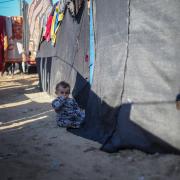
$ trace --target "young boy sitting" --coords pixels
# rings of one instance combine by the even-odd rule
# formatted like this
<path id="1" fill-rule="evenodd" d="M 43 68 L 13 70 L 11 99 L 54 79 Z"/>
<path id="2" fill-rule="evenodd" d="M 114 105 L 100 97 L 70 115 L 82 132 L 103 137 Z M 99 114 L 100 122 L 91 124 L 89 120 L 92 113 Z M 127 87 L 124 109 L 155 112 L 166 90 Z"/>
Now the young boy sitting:
<path id="1" fill-rule="evenodd" d="M 56 99 L 52 101 L 52 106 L 57 114 L 57 125 L 61 127 L 68 127 L 75 128 L 79 128 L 85 117 L 85 113 L 82 111 L 81 111 L 76 102 L 73 98 L 69 98 L 70 90 L 70 85 L 64 81 L 62 81 L 56 85 L 56 89 L 55 92 L 57 96 L 57 98 Z"/>

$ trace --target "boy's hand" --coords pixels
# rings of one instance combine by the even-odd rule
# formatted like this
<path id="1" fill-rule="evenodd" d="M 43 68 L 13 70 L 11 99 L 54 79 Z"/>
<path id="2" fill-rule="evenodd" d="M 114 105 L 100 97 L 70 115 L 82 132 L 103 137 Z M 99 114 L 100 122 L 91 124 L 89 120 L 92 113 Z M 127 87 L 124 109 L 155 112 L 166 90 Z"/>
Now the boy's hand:
<path id="1" fill-rule="evenodd" d="M 63 95 L 59 96 L 59 98 L 61 98 L 63 100 L 67 99 L 67 97 Z"/>
<path id="2" fill-rule="evenodd" d="M 63 97 L 62 95 L 57 98 L 60 99 L 62 101 L 64 101 L 66 99 L 64 95 Z"/>

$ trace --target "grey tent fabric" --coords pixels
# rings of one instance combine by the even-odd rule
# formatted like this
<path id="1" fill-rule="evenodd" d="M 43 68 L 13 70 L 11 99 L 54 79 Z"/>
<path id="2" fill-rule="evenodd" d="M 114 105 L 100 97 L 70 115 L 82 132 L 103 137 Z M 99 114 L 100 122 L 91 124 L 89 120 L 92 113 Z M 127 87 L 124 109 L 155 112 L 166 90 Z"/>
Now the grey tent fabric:
<path id="1" fill-rule="evenodd" d="M 153 0 L 143 1 L 135 0 L 131 1 L 123 0 L 94 0 L 94 16 L 96 57 L 94 67 L 94 74 L 92 88 L 89 97 L 86 121 L 84 128 L 75 132 L 80 135 L 101 142 L 103 145 L 101 149 L 108 152 L 115 152 L 121 149 L 134 148 L 142 150 L 149 153 L 160 152 L 170 152 L 179 153 L 180 145 L 180 112 L 176 108 L 175 101 L 176 97 L 180 92 L 180 55 L 179 51 L 180 45 L 179 33 L 180 27 L 180 11 L 179 13 L 180 2 L 175 0 L 171 1 L 171 4 L 162 0 L 158 1 Z"/>
<path id="2" fill-rule="evenodd" d="M 66 10 L 64 19 L 57 33 L 57 38 L 55 47 L 51 45 L 51 42 L 44 41 L 40 44 L 40 48 L 37 54 L 37 58 L 36 58 L 38 70 L 40 77 L 40 83 L 42 90 L 47 92 L 53 95 L 55 92 L 55 87 L 57 83 L 63 80 L 69 82 L 73 90 L 73 96 L 78 97 L 78 102 L 80 102 L 80 106 L 84 107 L 87 103 L 86 104 L 88 94 L 89 84 L 88 82 L 89 78 L 89 62 L 86 61 L 86 57 L 89 53 L 89 30 L 88 25 L 89 21 L 87 11 L 87 6 L 84 2 L 78 13 L 74 18 L 70 13 L 68 9 Z M 83 90 L 84 92 L 84 96 L 79 96 L 79 93 Z"/>
<path id="3" fill-rule="evenodd" d="M 180 6 L 180 2 L 175 0 L 170 2 L 161 0 L 159 1 L 150 0 L 141 2 L 136 0 L 134 1 L 130 1 L 129 7 L 129 29 L 128 54 L 126 68 L 124 71 L 125 75 L 124 86 L 124 91 L 122 95 L 122 101 L 121 103 L 122 107 L 119 112 L 118 122 L 115 133 L 113 135 L 112 139 L 116 139 L 120 137 L 121 141 L 120 146 L 128 146 L 128 143 L 137 147 L 144 140 L 148 141 L 147 150 L 154 149 L 155 145 L 154 144 L 159 142 L 160 146 L 163 140 L 163 142 L 170 145 L 175 148 L 180 149 L 180 139 L 179 135 L 180 131 L 180 111 L 177 110 L 175 103 L 176 97 L 180 92 L 180 53 L 178 50 L 180 46 L 179 32 L 180 28 L 180 14 L 179 10 Z M 131 110 L 129 116 L 129 121 L 138 126 L 149 133 L 150 133 L 161 141 L 155 141 L 155 139 L 146 135 L 144 138 L 136 137 L 138 134 L 130 132 L 129 133 L 131 126 L 125 126 L 123 117 L 127 110 L 122 106 L 125 104 L 131 104 Z M 142 140 L 138 143 L 131 142 L 134 138 Z M 167 149 L 163 147 L 162 151 Z"/>
<path id="4" fill-rule="evenodd" d="M 96 16 L 94 17 L 95 35 L 95 48 L 96 50 L 95 55 L 96 57 L 94 65 L 94 76 L 87 109 L 86 113 L 87 115 L 86 120 L 86 124 L 82 133 L 86 137 L 100 141 L 102 144 L 105 140 L 111 133 L 115 126 L 116 122 L 116 117 L 113 115 L 117 114 L 118 108 L 121 102 L 121 96 L 123 84 L 123 73 L 126 59 L 127 39 L 128 30 L 127 25 L 128 7 L 127 1 L 114 1 L 109 2 L 103 1 L 94 1 L 94 7 L 93 12 L 96 12 Z M 117 7 L 119 9 L 113 9 Z"/>
<path id="5" fill-rule="evenodd" d="M 115 152 L 121 149 L 134 148 L 142 150 L 149 153 L 160 152 L 169 152 L 180 153 L 180 111 L 176 109 L 176 99 L 180 93 L 180 52 L 179 54 L 180 44 L 179 34 L 180 26 L 180 1 L 172 0 L 171 2 L 162 0 L 157 1 L 153 0 L 147 0 L 143 1 L 135 0 L 93 0 L 94 25 L 95 39 L 95 55 L 94 74 L 92 86 L 90 91 L 86 109 L 86 117 L 84 126 L 78 130 L 68 130 L 83 137 L 98 141 L 103 144 L 101 149 L 107 152 Z M 60 61 L 53 65 L 58 59 L 53 59 L 51 67 L 51 72 L 49 72 L 54 78 L 50 81 L 53 86 L 59 77 L 66 80 L 62 73 L 70 71 L 69 67 Z M 55 49 L 49 53 L 52 57 L 55 51 L 61 51 L 59 45 L 59 49 Z M 62 31 L 58 34 L 62 38 L 67 37 Z M 84 79 L 84 73 L 79 73 L 80 79 Z M 67 62 L 72 62 L 72 55 Z M 69 52 L 74 52 L 73 49 L 69 49 Z M 81 84 L 77 80 L 76 84 Z M 81 93 L 86 92 L 81 89 Z M 68 47 L 72 48 L 69 44 Z"/>
<path id="6" fill-rule="evenodd" d="M 102 56 L 107 56 L 107 60 L 111 58 L 114 63 L 119 69 L 113 68 L 113 74 L 116 74 L 115 77 L 111 76 L 113 85 L 107 79 L 106 91 L 100 98 L 112 107 L 117 107 L 119 102 L 120 108 L 117 117 L 117 123 L 111 138 L 104 144 L 103 148 L 108 151 L 113 151 L 122 148 L 130 147 L 142 149 L 149 152 L 162 151 L 171 151 L 167 144 L 180 150 L 180 140 L 179 136 L 180 130 L 180 111 L 176 110 L 175 101 L 176 97 L 180 92 L 180 65 L 178 49 L 180 48 L 179 33 L 180 14 L 179 12 L 180 2 L 175 0 L 170 3 L 161 0 L 157 2 L 153 0 L 141 2 L 137 0 L 131 1 L 122 0 L 112 2 L 113 7 L 109 7 L 108 3 L 104 1 L 96 1 L 96 12 L 99 6 L 107 4 L 107 8 L 112 10 L 108 14 L 116 23 L 116 27 L 112 27 L 115 32 L 107 29 L 105 37 L 115 36 L 123 33 L 127 38 L 122 38 L 117 45 L 114 40 L 108 52 L 105 49 L 107 45 L 103 38 L 100 39 L 98 35 L 96 37 L 102 44 L 101 49 L 97 48 L 96 55 L 99 51 L 101 57 L 96 60 L 103 62 L 105 67 L 107 63 Z M 122 42 L 126 43 L 126 50 L 124 50 L 124 56 L 118 57 L 112 50 L 117 48 L 121 53 Z M 126 22 L 125 26 L 113 12 L 120 12 L 119 16 L 123 17 Z M 110 92 L 110 88 L 114 93 L 112 96 Z M 105 94 L 109 95 L 109 99 L 106 98 Z M 100 26 L 99 31 L 104 27 Z M 106 71 L 108 75 L 112 73 Z M 99 21 L 96 19 L 97 25 Z M 118 65 L 121 61 L 122 65 Z M 104 18 L 102 14 L 101 18 Z M 123 77 L 123 79 L 118 77 Z"/>

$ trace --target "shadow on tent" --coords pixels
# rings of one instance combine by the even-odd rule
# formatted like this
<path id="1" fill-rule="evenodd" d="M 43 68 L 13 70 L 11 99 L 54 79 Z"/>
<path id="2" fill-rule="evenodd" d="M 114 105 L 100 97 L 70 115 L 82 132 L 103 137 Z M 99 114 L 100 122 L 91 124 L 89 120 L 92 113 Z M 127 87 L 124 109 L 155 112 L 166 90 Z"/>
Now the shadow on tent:
<path id="1" fill-rule="evenodd" d="M 116 152 L 122 149 L 138 149 L 148 153 L 153 153 L 157 152 L 164 153 L 174 153 L 179 154 L 180 151 L 158 137 L 153 134 L 147 130 L 143 129 L 140 125 L 136 124 L 130 116 L 132 110 L 132 106 L 137 105 L 142 105 L 146 106 L 150 105 L 167 104 L 174 104 L 174 101 L 158 102 L 140 102 L 123 104 L 118 107 L 110 107 L 107 103 L 103 101 L 90 89 L 90 85 L 87 80 L 81 74 L 77 72 L 75 84 L 73 89 L 72 94 L 78 103 L 80 107 L 86 110 L 86 116 L 85 121 L 81 129 L 66 129 L 70 132 L 76 135 L 92 140 L 97 141 L 102 144 L 101 150 L 108 152 Z M 51 80 L 54 79 L 50 76 L 52 75 L 51 69 L 52 61 L 52 57 L 48 57 L 46 60 L 42 58 L 42 59 L 38 61 L 38 68 L 40 83 L 41 90 L 48 92 L 50 94 L 52 94 Z M 158 125 L 161 126 L 160 122 Z M 178 100 L 179 95 L 177 95 Z"/>
<path id="2" fill-rule="evenodd" d="M 49 94 L 53 94 L 54 90 L 55 84 L 59 79 L 65 79 L 66 76 L 72 76 L 71 78 L 75 84 L 72 94 L 78 103 L 80 107 L 86 109 L 86 117 L 85 122 L 81 129 L 69 129 L 67 130 L 79 136 L 96 141 L 102 144 L 102 148 L 101 149 L 107 152 L 115 152 L 121 149 L 139 149 L 149 153 L 161 152 L 180 153 L 177 149 L 173 148 L 172 146 L 150 132 L 148 132 L 148 129 L 144 129 L 139 125 L 135 123 L 131 117 L 132 108 L 136 103 L 122 104 L 118 107 L 112 107 L 101 99 L 101 98 L 90 89 L 90 86 L 85 76 L 84 71 L 88 72 L 88 69 L 81 67 L 84 61 L 77 61 L 85 56 L 82 55 L 85 43 L 79 44 L 80 49 L 79 50 L 77 56 L 70 56 L 64 53 L 66 49 L 71 47 L 73 49 L 69 49 L 69 52 L 74 52 L 75 48 L 69 45 L 76 42 L 76 38 L 73 38 L 75 42 L 69 42 L 66 47 L 64 43 L 61 49 L 61 40 L 63 43 L 63 37 L 65 39 L 69 37 L 65 30 L 71 27 L 73 23 L 71 16 L 67 13 L 63 22 L 65 29 L 61 28 L 57 35 L 57 38 L 59 35 L 59 43 L 57 43 L 55 48 L 50 45 L 50 43 L 44 42 L 41 46 L 37 61 L 38 73 L 39 71 L 40 86 L 41 90 L 48 92 Z M 149 105 L 166 103 L 164 104 L 174 103 L 174 101 L 170 101 L 168 102 L 157 102 L 139 103 L 140 104 Z M 78 34 L 79 39 L 85 39 L 79 35 L 86 34 L 85 29 L 79 28 L 81 27 L 76 27 L 79 33 Z M 72 68 L 74 73 L 67 75 L 67 72 L 72 70 Z M 82 14 L 79 14 L 79 19 L 78 23 L 80 23 Z M 158 121 L 158 125 L 161 127 L 162 126 Z M 63 54 L 67 58 L 63 59 Z M 74 58 L 72 62 L 72 57 Z M 62 75 L 64 77 L 59 77 Z M 68 67 L 66 70 L 66 66 Z"/>
<path id="3" fill-rule="evenodd" d="M 108 152 L 116 152 L 122 149 L 136 149 L 141 150 L 148 153 L 153 153 L 157 152 L 162 153 L 172 153 L 179 154 L 180 151 L 158 137 L 154 135 L 150 132 L 141 127 L 137 124 L 130 118 L 131 111 L 133 105 L 146 105 L 171 104 L 175 101 L 157 102 L 153 102 L 143 103 L 145 102 L 123 104 L 120 106 L 115 108 L 110 106 L 105 102 L 100 99 L 94 92 L 90 90 L 90 87 L 86 80 L 78 73 L 76 80 L 74 91 L 77 93 L 73 93 L 74 97 L 78 103 L 81 107 L 86 109 L 86 118 L 84 123 L 81 129 L 66 129 L 70 132 L 76 135 L 92 140 L 97 141 L 102 144 L 101 150 Z M 75 91 L 80 84 L 87 84 L 79 92 Z"/>

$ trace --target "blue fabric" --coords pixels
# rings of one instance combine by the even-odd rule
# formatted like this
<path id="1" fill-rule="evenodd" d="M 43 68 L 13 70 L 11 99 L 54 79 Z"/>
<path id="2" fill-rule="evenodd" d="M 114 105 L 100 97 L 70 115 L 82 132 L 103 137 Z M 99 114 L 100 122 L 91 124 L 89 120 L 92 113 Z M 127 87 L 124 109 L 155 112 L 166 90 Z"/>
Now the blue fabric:
<path id="1" fill-rule="evenodd" d="M 80 127 L 80 126 L 83 121 L 85 117 L 85 113 L 79 109 L 78 105 L 74 99 L 72 98 L 57 97 L 56 99 L 52 101 L 52 106 L 57 114 L 56 119 L 58 125 L 64 127 Z"/>
<path id="2" fill-rule="evenodd" d="M 92 0 L 91 0 L 90 11 L 90 84 L 92 84 L 93 77 L 94 65 L 95 52 L 94 49 L 94 32 L 93 28 L 94 30 L 93 25 L 93 17 L 92 4 Z"/>

